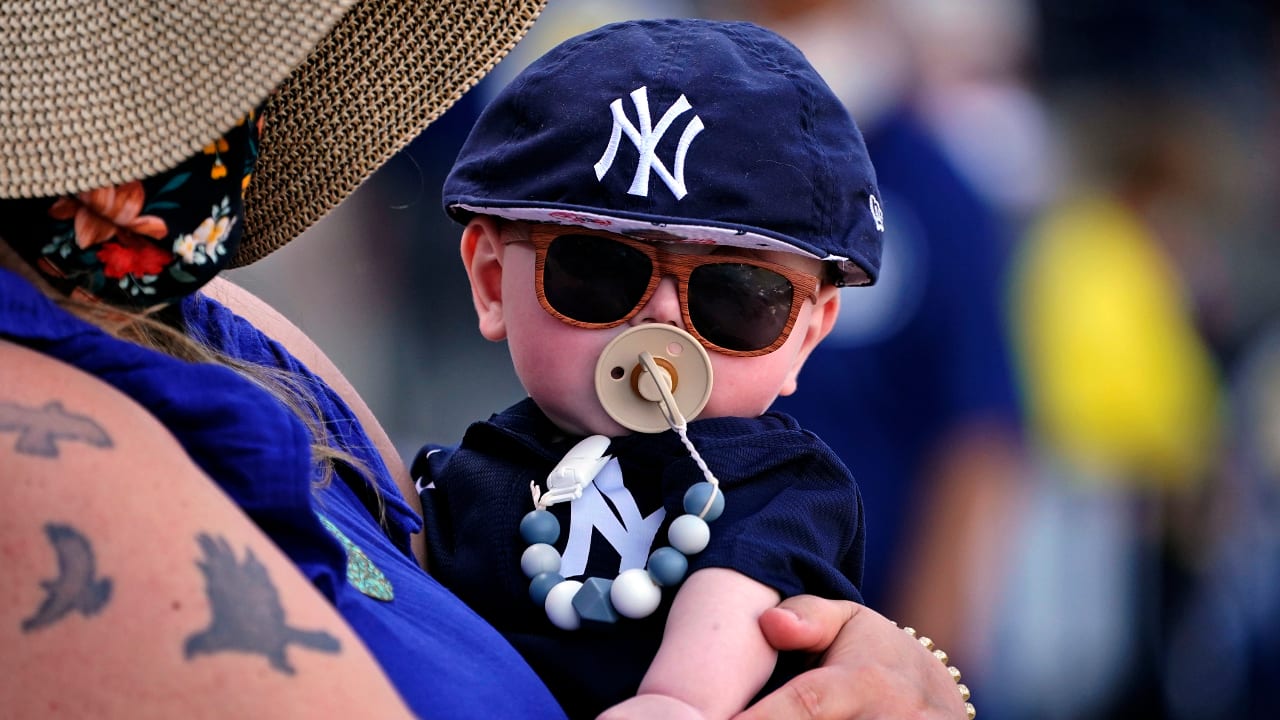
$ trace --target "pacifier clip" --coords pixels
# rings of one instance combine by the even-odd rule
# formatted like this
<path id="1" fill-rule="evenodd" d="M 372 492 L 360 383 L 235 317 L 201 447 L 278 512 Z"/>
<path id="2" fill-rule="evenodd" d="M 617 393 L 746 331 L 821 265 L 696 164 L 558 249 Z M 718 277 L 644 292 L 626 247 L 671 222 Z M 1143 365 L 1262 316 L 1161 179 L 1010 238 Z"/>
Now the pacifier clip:
<path id="1" fill-rule="evenodd" d="M 596 392 L 606 412 L 623 426 L 638 432 L 657 433 L 669 428 L 675 431 L 706 479 L 685 491 L 682 514 L 671 523 L 666 534 L 669 544 L 650 553 L 646 567 L 624 570 L 613 579 L 594 577 L 581 581 L 561 577 L 561 556 L 554 546 L 560 535 L 560 522 L 547 508 L 557 503 L 576 501 L 610 459 L 606 454 L 611 441 L 601 434 L 587 437 L 574 446 L 548 476 L 545 492 L 534 481 L 530 485 L 535 509 L 524 515 L 519 526 L 520 537 L 528 544 L 520 559 L 522 572 L 530 578 L 529 593 L 532 600 L 543 607 L 553 625 L 564 630 L 576 630 L 584 623 L 612 624 L 622 617 L 637 619 L 651 615 L 661 602 L 663 588 L 677 586 L 688 573 L 688 557 L 705 550 L 710 538 L 709 524 L 722 514 L 725 500 L 718 481 L 687 436 L 687 419 L 697 416 L 709 399 L 712 382 L 711 361 L 699 342 L 686 332 L 670 325 L 648 324 L 631 328 L 608 343 L 596 366 Z"/>

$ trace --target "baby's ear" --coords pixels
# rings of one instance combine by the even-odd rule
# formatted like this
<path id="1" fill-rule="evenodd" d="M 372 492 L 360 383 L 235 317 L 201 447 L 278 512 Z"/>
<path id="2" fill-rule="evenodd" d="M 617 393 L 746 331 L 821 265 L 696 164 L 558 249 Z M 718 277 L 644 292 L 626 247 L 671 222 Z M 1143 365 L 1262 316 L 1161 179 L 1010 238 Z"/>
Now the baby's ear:
<path id="1" fill-rule="evenodd" d="M 503 244 L 499 225 L 493 218 L 478 215 L 468 223 L 463 232 L 460 247 L 462 259 L 471 285 L 473 300 L 478 317 L 480 333 L 488 340 L 499 341 L 506 339 L 506 331 L 502 303 Z"/>
<path id="2" fill-rule="evenodd" d="M 831 331 L 837 319 L 840 305 L 840 291 L 838 287 L 825 283 L 819 287 L 814 306 L 810 314 L 808 323 L 802 325 L 798 324 L 792 332 L 805 332 L 802 345 L 778 395 L 785 396 L 793 394 L 798 387 L 798 376 L 805 362 L 813 350 Z"/>

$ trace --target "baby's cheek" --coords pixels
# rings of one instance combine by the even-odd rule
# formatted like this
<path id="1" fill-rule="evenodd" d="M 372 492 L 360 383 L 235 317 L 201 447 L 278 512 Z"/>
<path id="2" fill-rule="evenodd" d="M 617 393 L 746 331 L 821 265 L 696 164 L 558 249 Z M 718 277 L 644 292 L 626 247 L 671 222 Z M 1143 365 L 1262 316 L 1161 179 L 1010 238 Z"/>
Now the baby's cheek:
<path id="1" fill-rule="evenodd" d="M 595 365 L 601 349 L 608 342 L 579 333 L 559 333 L 558 342 L 553 345 L 544 345 L 539 352 L 520 352 L 517 369 L 526 390 L 544 412 L 564 430 L 579 435 L 600 434 L 612 436 L 622 434 L 626 431 L 609 418 L 597 398 L 594 382 Z"/>
<path id="2" fill-rule="evenodd" d="M 702 418 L 723 417 L 755 417 L 763 413 L 773 399 L 772 395 L 765 399 L 759 388 L 743 384 L 730 379 L 715 378 L 712 394 L 706 406 L 698 417 Z"/>
<path id="3" fill-rule="evenodd" d="M 780 350 L 768 356 L 752 358 L 712 357 L 714 375 L 712 393 L 707 406 L 698 417 L 756 417 L 764 413 L 776 399 L 786 376 L 786 361 Z"/>

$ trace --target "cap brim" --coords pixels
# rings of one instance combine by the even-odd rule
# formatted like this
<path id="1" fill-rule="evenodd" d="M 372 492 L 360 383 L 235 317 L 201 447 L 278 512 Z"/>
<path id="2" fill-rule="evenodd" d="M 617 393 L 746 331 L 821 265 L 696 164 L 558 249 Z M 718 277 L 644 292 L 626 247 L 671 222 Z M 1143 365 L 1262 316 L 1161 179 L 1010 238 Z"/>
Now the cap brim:
<path id="1" fill-rule="evenodd" d="M 222 0 L 214 6 L 204 0 L 172 0 L 163 4 L 106 0 L 55 0 L 6 2 L 0 19 L 0 198 L 47 197 L 80 192 L 152 176 L 182 163 L 260 104 L 345 13 L 355 0 L 302 0 L 263 2 L 259 0 Z"/>
<path id="2" fill-rule="evenodd" d="M 543 8 L 546 0 L 439 0 L 435 2 L 373 0 L 361 2 L 342 18 L 272 97 L 266 110 L 260 157 L 246 195 L 246 233 L 232 265 L 250 264 L 288 243 L 330 211 L 469 90 L 522 38 Z"/>

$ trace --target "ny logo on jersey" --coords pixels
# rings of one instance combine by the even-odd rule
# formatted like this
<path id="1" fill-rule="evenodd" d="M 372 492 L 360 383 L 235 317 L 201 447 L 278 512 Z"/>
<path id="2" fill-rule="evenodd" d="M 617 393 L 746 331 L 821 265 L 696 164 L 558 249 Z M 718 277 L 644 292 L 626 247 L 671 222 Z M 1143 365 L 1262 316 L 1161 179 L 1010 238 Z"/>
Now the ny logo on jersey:
<path id="1" fill-rule="evenodd" d="M 657 147 L 663 136 L 679 116 L 693 108 L 683 93 L 663 115 L 657 125 L 653 127 L 647 96 L 647 87 L 643 86 L 630 93 L 640 125 L 636 127 L 626 115 L 622 98 L 615 99 L 610 105 L 613 121 L 609 143 L 603 155 L 594 166 L 598 181 L 602 179 L 612 166 L 623 134 L 633 143 L 639 154 L 638 164 L 628 194 L 647 197 L 651 171 L 656 172 L 678 200 L 687 194 L 684 176 L 686 154 L 693 140 L 705 127 L 697 114 L 691 118 L 680 137 L 674 157 L 674 175 L 656 154 Z"/>
<path id="2" fill-rule="evenodd" d="M 584 489 L 581 497 L 572 502 L 570 528 L 561 564 L 560 574 L 567 578 L 581 575 L 585 572 L 591 549 L 593 530 L 597 531 L 616 551 L 620 557 L 619 571 L 645 566 L 652 545 L 665 516 L 665 508 L 660 508 L 647 516 L 642 516 L 632 495 L 624 486 L 620 467 L 616 459 L 610 458 L 608 462 Z M 610 502 L 617 510 L 618 516 L 609 507 Z"/>

